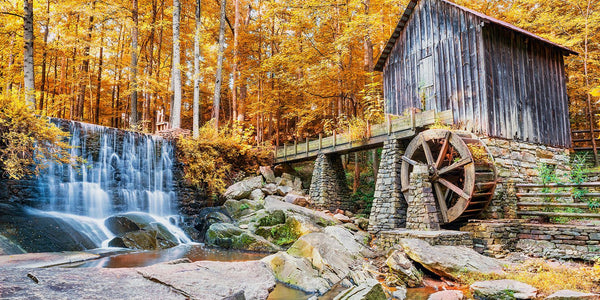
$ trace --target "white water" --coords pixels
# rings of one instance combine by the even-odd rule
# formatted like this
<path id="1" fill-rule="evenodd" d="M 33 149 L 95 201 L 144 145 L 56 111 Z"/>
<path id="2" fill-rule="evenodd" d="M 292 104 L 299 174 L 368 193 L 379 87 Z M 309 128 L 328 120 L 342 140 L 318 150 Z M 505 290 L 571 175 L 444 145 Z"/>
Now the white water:
<path id="1" fill-rule="evenodd" d="M 71 136 L 69 143 L 72 147 L 70 153 L 86 160 L 74 167 L 55 163 L 50 164 L 38 180 L 42 196 L 39 214 L 48 214 L 66 221 L 86 235 L 100 247 L 105 247 L 110 239 L 114 237 L 104 224 L 104 220 L 111 215 L 128 212 L 145 212 L 164 225 L 183 243 L 192 242 L 176 224 L 178 219 L 176 212 L 176 196 L 173 187 L 173 146 L 159 137 L 123 131 L 85 123 L 69 122 L 69 129 Z"/>

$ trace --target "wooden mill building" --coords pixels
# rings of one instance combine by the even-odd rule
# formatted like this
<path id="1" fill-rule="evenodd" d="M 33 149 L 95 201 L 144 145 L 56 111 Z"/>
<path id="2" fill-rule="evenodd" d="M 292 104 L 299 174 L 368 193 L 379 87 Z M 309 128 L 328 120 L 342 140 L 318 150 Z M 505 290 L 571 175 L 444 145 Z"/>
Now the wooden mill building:
<path id="1" fill-rule="evenodd" d="M 382 52 L 375 69 L 384 73 L 384 94 L 387 113 L 401 115 L 411 108 L 440 111 L 452 110 L 455 123 L 472 132 L 486 136 L 565 148 L 571 147 L 571 139 L 564 56 L 577 53 L 510 24 L 444 0 L 411 0 L 403 14 L 392 36 Z"/>

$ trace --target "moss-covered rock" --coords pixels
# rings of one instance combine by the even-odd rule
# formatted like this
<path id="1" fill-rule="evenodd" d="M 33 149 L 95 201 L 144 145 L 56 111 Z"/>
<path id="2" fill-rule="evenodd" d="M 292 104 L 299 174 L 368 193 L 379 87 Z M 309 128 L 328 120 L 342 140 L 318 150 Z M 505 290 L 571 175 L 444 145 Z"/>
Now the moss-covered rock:
<path id="1" fill-rule="evenodd" d="M 227 212 L 232 218 L 237 220 L 243 217 L 253 213 L 263 208 L 264 207 L 260 201 L 258 201 L 243 199 L 245 200 L 227 200 L 223 205 Z"/>
<path id="2" fill-rule="evenodd" d="M 286 217 L 285 213 L 281 210 L 275 210 L 260 218 L 257 223 L 258 226 L 272 226 L 285 223 L 286 221 Z"/>
<path id="3" fill-rule="evenodd" d="M 216 246 L 228 249 L 244 250 L 262 252 L 276 252 L 280 250 L 280 247 L 268 241 L 264 238 L 253 233 L 247 230 L 241 229 L 233 224 L 223 223 L 217 223 L 212 225 L 211 225 L 206 234 L 205 240 L 208 245 Z"/>

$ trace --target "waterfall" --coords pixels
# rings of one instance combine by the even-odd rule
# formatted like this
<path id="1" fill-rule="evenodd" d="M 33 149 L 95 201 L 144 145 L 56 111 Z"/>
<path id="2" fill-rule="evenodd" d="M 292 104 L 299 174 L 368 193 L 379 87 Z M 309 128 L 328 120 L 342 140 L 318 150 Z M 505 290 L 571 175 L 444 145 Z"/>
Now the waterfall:
<path id="1" fill-rule="evenodd" d="M 159 137 L 79 122 L 60 120 L 53 120 L 64 130 L 68 130 L 71 135 L 69 142 L 71 154 L 84 160 L 70 165 L 53 162 L 46 166 L 38 180 L 39 189 L 41 194 L 37 213 L 52 215 L 73 223 L 80 223 L 76 226 L 95 241 L 111 239 L 110 232 L 104 228 L 96 228 L 104 226 L 102 220 L 114 214 L 129 212 L 146 212 L 163 224 L 179 238 L 181 242 L 189 242 L 189 238 L 173 223 L 177 220 L 175 203 L 176 197 L 173 185 L 173 172 L 174 150 L 172 144 Z"/>

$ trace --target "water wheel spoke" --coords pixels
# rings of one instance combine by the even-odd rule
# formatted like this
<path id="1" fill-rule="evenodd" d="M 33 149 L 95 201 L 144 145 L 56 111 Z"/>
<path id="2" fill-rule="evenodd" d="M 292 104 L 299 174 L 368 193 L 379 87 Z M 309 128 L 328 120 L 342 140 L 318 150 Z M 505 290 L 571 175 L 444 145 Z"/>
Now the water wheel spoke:
<path id="1" fill-rule="evenodd" d="M 448 131 L 445 136 L 443 144 L 437 159 L 435 167 L 439 169 L 441 166 L 448 151 L 450 144 L 450 137 L 451 133 L 452 132 Z"/>
<path id="2" fill-rule="evenodd" d="M 424 165 L 424 163 L 413 160 L 405 156 L 402 156 L 401 159 L 411 165 L 414 166 L 420 165 Z"/>
<path id="3" fill-rule="evenodd" d="M 450 182 L 442 178 L 439 178 L 438 181 L 440 183 L 448 188 L 464 199 L 469 200 L 470 198 L 470 196 L 457 186 Z"/>
<path id="4" fill-rule="evenodd" d="M 429 145 L 425 139 L 423 138 L 421 142 L 422 142 L 422 146 L 426 157 L 427 163 L 427 164 L 431 166 L 434 164 L 434 160 L 433 155 L 429 146 Z"/>
<path id="5" fill-rule="evenodd" d="M 446 198 L 447 194 L 444 193 L 440 184 L 436 182 L 433 185 L 437 197 L 438 205 L 439 205 L 443 220 L 444 223 L 448 222 L 448 216 L 447 211 Z"/>
<path id="6" fill-rule="evenodd" d="M 449 166 L 443 168 L 439 170 L 438 174 L 441 175 L 447 173 L 456 169 L 464 166 L 472 162 L 472 159 L 469 157 L 465 158 L 464 158 L 453 164 Z"/>

